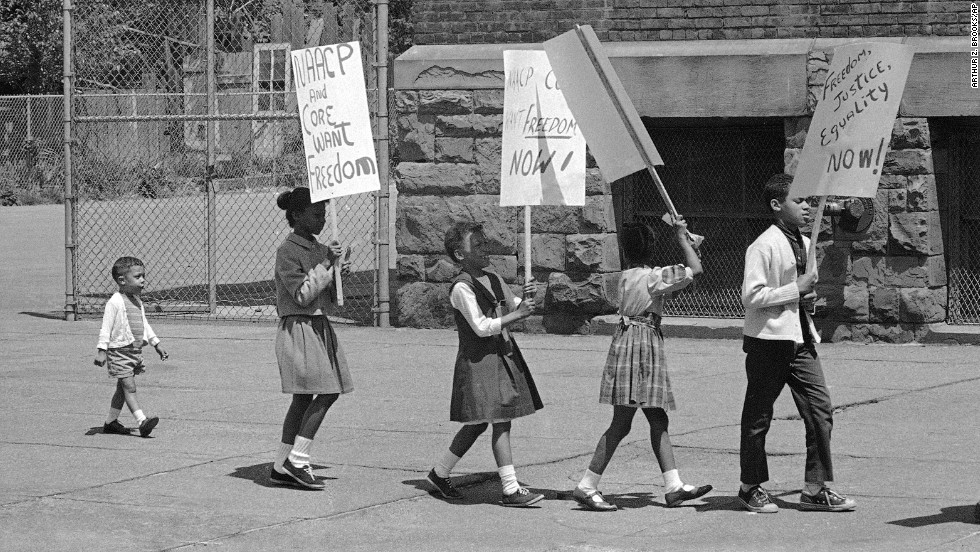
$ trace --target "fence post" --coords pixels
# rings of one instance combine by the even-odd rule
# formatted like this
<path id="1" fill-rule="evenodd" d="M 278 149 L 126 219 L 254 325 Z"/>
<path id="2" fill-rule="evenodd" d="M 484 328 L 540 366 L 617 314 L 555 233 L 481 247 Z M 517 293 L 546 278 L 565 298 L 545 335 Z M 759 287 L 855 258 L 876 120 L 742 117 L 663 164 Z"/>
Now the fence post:
<path id="1" fill-rule="evenodd" d="M 66 296 L 64 310 L 65 321 L 77 321 L 77 311 L 75 265 L 76 257 L 75 216 L 76 203 L 72 175 L 72 144 L 73 92 L 71 15 L 72 9 L 71 0 L 63 0 L 63 127 L 64 169 L 65 242 L 65 290 Z"/>
<path id="2" fill-rule="evenodd" d="M 207 234 L 208 294 L 209 310 L 213 315 L 216 311 L 216 292 L 217 282 L 216 267 L 217 263 L 216 238 L 216 196 L 214 186 L 215 160 L 215 140 L 216 136 L 215 121 L 215 87 L 216 83 L 215 66 L 215 46 L 214 41 L 215 17 L 214 0 L 207 0 L 206 15 L 206 96 L 208 120 L 206 126 L 206 151 L 207 159 L 205 181 L 206 190 L 207 218 L 206 230 Z"/>
<path id="3" fill-rule="evenodd" d="M 376 64 L 378 95 L 378 108 L 377 119 L 379 128 L 378 159 L 382 187 L 378 195 L 377 215 L 378 225 L 378 241 L 377 268 L 378 272 L 377 309 L 377 326 L 390 327 L 390 301 L 389 290 L 390 254 L 389 209 L 390 197 L 389 142 L 390 138 L 388 104 L 388 26 L 389 12 L 388 0 L 376 0 L 378 9 L 377 26 Z"/>

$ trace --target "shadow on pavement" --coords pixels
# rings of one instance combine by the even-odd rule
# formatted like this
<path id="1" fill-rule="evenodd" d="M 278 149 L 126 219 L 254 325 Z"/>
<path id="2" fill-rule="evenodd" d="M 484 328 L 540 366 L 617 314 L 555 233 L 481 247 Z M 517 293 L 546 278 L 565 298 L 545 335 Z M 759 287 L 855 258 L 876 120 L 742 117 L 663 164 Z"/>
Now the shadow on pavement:
<path id="1" fill-rule="evenodd" d="M 55 311 L 47 312 L 38 312 L 22 311 L 17 314 L 19 314 L 39 318 L 45 319 L 56 320 L 63 320 L 65 317 L 64 313 Z"/>
<path id="2" fill-rule="evenodd" d="M 252 481 L 256 484 L 268 488 L 279 488 L 305 490 L 298 487 L 292 487 L 275 484 L 269 481 L 269 476 L 272 466 L 272 462 L 264 462 L 255 465 L 238 467 L 232 473 L 228 474 L 229 476 Z M 332 477 L 326 477 L 314 474 L 318 481 L 336 480 L 338 478 Z M 314 464 L 312 466 L 314 470 L 327 469 L 329 466 Z"/>
<path id="3" fill-rule="evenodd" d="M 980 504 L 975 505 L 971 505 L 953 506 L 941 508 L 941 513 L 928 516 L 923 516 L 903 519 L 887 522 L 888 524 L 901 526 L 911 528 L 916 528 L 945 523 L 969 523 L 971 524 L 980 523 Z"/>
<path id="4" fill-rule="evenodd" d="M 661 508 L 666 508 L 664 503 L 654 500 L 659 494 L 644 492 L 630 492 L 621 494 L 601 493 L 605 500 L 623 510 L 632 509 L 636 509 L 653 506 Z M 556 499 L 561 500 L 568 500 L 573 502 L 575 507 L 573 511 L 593 511 L 577 503 L 573 495 L 573 490 L 556 491 Z M 691 506 L 686 503 L 685 506 Z"/>
<path id="5" fill-rule="evenodd" d="M 446 499 L 434 489 L 426 478 L 402 480 L 402 484 L 407 485 L 426 492 L 435 499 L 451 504 L 465 506 L 488 504 L 500 504 L 501 495 L 499 483 L 484 486 L 485 482 L 498 481 L 498 474 L 494 472 L 483 472 L 479 473 L 468 474 L 457 477 L 452 477 L 453 484 L 463 495 L 463 499 L 455 500 Z M 522 486 L 533 492 L 545 495 L 546 500 L 550 499 L 561 498 L 561 493 L 551 489 L 538 488 L 521 483 Z M 530 507 L 537 508 L 538 504 Z"/>
<path id="6" fill-rule="evenodd" d="M 132 436 L 139 436 L 133 432 L 132 428 L 126 428 L 130 433 L 127 435 L 123 435 L 111 433 L 105 433 L 102 426 L 95 426 L 88 429 L 84 434 L 85 436 L 102 435 L 117 435 L 121 437 Z"/>

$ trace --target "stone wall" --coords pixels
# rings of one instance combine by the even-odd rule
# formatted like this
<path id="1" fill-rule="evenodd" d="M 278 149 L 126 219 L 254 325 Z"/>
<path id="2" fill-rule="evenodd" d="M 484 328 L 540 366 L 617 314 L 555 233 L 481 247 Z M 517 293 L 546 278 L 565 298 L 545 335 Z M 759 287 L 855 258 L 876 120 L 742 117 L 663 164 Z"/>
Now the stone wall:
<path id="1" fill-rule="evenodd" d="M 465 44 L 541 42 L 569 30 L 576 24 L 592 24 L 601 40 L 608 41 L 871 37 L 876 36 L 966 36 L 969 32 L 969 3 L 964 1 L 798 0 L 526 0 L 413 0 L 414 40 L 416 44 Z"/>
<path id="2" fill-rule="evenodd" d="M 394 309 L 398 325 L 420 327 L 448 327 L 454 325 L 448 299 L 449 282 L 458 274 L 458 266 L 450 262 L 442 244 L 445 232 L 456 221 L 482 222 L 490 244 L 493 268 L 519 292 L 519 272 L 523 273 L 523 208 L 499 207 L 503 89 L 455 89 L 451 90 L 399 90 L 396 96 L 397 153 L 399 161 L 394 173 L 398 196 L 396 218 L 397 272 Z M 585 207 L 542 206 L 532 208 L 531 262 L 533 275 L 542 284 L 537 302 L 543 306 L 543 314 L 532 318 L 524 329 L 565 333 L 586 331 L 591 316 L 613 312 L 618 299 L 614 297 L 620 266 L 612 191 L 589 158 Z"/>

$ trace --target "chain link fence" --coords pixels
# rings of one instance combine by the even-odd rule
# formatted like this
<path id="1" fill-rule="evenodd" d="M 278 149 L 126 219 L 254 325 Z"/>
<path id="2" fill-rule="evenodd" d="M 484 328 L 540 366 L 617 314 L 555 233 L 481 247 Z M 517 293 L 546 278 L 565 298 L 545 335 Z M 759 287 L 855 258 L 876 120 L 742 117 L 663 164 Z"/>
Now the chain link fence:
<path id="1" fill-rule="evenodd" d="M 130 254 L 146 262 L 149 283 L 145 298 L 149 314 L 212 319 L 266 320 L 276 317 L 273 269 L 276 249 L 290 231 L 275 203 L 277 193 L 308 182 L 290 67 L 289 51 L 316 45 L 360 40 L 372 117 L 379 102 L 375 58 L 378 30 L 375 4 L 366 0 L 304 2 L 297 0 L 213 0 L 210 12 L 207 0 L 168 0 L 133 2 L 76 0 L 72 16 L 72 57 L 75 65 L 71 174 L 76 197 L 74 223 L 74 283 L 77 315 L 99 315 L 107 297 L 116 290 L 109 273 L 114 258 Z M 378 296 L 378 194 L 360 194 L 337 199 L 339 241 L 352 247 L 352 274 L 344 280 L 345 304 L 332 314 L 342 321 L 374 323 Z"/>
<path id="2" fill-rule="evenodd" d="M 63 120 L 64 107 L 62 96 L 47 95 L 43 96 L 0 96 L 0 205 L 20 205 L 61 201 L 64 185 Z"/>
<path id="3" fill-rule="evenodd" d="M 771 176 L 784 170 L 784 149 L 783 124 L 781 120 L 748 125 L 707 127 L 676 126 L 666 122 L 647 120 L 647 127 L 665 163 L 658 172 L 678 212 L 685 217 L 691 232 L 705 236 L 701 249 L 704 272 L 691 286 L 675 294 L 663 307 L 666 316 L 740 318 L 744 316 L 740 295 L 745 249 L 771 222 L 762 200 L 762 185 Z M 624 195 L 624 221 L 650 224 L 661 237 L 655 259 L 663 265 L 683 262 L 683 253 L 673 240 L 670 228 L 660 218 L 668 211 L 648 173 L 642 172 L 633 177 Z"/>

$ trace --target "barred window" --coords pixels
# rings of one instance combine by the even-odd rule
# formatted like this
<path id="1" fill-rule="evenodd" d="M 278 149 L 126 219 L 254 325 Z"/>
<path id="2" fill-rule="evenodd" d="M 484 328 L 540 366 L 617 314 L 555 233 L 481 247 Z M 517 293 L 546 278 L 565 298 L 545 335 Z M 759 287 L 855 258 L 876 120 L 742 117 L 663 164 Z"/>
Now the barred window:
<path id="1" fill-rule="evenodd" d="M 645 119 L 644 123 L 666 165 L 656 168 L 678 212 L 685 217 L 692 232 L 706 236 L 701 249 L 704 274 L 691 285 L 665 304 L 665 314 L 679 316 L 740 318 L 744 315 L 740 295 L 745 249 L 772 221 L 762 199 L 762 185 L 772 174 L 784 172 L 784 132 L 782 118 L 750 119 Z M 670 229 L 660 219 L 667 209 L 646 171 L 630 179 L 624 192 L 623 221 L 648 223 L 663 237 L 656 260 L 660 265 L 684 262 L 680 251 L 670 238 Z"/>

